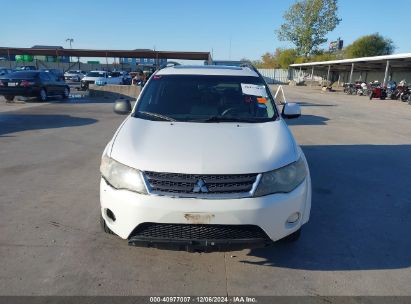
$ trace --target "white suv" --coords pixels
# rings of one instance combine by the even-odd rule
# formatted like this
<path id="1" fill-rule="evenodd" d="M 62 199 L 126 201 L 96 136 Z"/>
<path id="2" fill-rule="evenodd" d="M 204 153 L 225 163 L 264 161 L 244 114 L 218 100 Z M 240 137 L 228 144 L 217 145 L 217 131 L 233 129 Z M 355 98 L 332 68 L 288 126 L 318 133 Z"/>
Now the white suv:
<path id="1" fill-rule="evenodd" d="M 308 165 L 301 149 L 296 143 L 283 118 L 295 118 L 301 114 L 298 104 L 288 103 L 279 111 L 267 85 L 257 71 L 249 67 L 207 66 L 175 66 L 159 70 L 147 82 L 132 111 L 130 101 L 122 100 L 115 103 L 115 112 L 128 115 L 104 150 L 101 165 L 100 195 L 102 223 L 105 232 L 116 234 L 122 238 L 127 239 L 130 245 L 149 246 L 175 245 L 188 250 L 215 250 L 263 246 L 284 238 L 294 240 L 298 238 L 302 225 L 308 222 L 311 208 L 311 184 Z"/>

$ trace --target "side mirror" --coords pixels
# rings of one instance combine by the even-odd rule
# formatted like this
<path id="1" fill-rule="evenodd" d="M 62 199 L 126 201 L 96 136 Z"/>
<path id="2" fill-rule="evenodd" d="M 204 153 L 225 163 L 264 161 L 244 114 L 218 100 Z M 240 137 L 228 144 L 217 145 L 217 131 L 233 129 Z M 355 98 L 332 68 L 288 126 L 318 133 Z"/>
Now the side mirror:
<path id="1" fill-rule="evenodd" d="M 301 109 L 299 104 L 297 103 L 286 103 L 283 108 L 282 111 L 282 117 L 287 119 L 291 119 L 300 117 L 301 115 Z"/>
<path id="2" fill-rule="evenodd" d="M 117 114 L 124 115 L 129 115 L 127 114 L 131 113 L 131 104 L 129 100 L 123 99 L 119 99 L 115 101 L 114 108 L 114 112 Z"/>

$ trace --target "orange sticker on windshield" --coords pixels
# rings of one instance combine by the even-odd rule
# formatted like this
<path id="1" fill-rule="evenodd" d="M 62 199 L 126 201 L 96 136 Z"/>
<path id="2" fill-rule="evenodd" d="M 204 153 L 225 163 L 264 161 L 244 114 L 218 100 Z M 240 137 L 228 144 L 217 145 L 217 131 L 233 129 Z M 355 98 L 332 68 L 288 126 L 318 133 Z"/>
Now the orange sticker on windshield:
<path id="1" fill-rule="evenodd" d="M 261 98 L 257 98 L 258 103 L 267 103 L 267 99 L 262 97 Z"/>

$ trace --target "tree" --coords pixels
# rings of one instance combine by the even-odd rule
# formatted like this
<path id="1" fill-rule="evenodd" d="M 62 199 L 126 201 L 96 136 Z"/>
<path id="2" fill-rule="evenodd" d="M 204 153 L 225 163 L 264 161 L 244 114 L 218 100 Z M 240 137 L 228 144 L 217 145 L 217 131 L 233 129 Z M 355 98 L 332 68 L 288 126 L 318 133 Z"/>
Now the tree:
<path id="1" fill-rule="evenodd" d="M 382 36 L 378 33 L 368 35 L 361 37 L 356 40 L 350 45 L 345 48 L 344 53 L 346 58 L 350 58 L 367 57 L 372 56 L 387 55 L 392 54 L 395 48 L 392 40 L 388 38 Z"/>
<path id="2" fill-rule="evenodd" d="M 289 66 L 289 65 L 294 63 L 297 58 L 298 55 L 296 50 L 294 49 L 283 49 L 277 48 L 276 53 L 275 52 L 276 57 L 279 67 L 283 69 L 287 69 Z"/>
<path id="3" fill-rule="evenodd" d="M 307 57 L 313 51 L 317 50 L 319 46 L 327 41 L 325 37 L 327 33 L 335 29 L 335 28 L 341 21 L 337 15 L 337 0 L 300 0 L 293 4 L 284 15 L 285 23 L 281 25 L 277 33 L 279 40 L 292 42 L 296 47 L 298 54 Z"/>
<path id="4" fill-rule="evenodd" d="M 260 60 L 253 62 L 256 67 L 259 68 L 278 68 L 278 65 L 277 60 L 275 54 L 272 54 L 268 52 L 262 55 Z"/>

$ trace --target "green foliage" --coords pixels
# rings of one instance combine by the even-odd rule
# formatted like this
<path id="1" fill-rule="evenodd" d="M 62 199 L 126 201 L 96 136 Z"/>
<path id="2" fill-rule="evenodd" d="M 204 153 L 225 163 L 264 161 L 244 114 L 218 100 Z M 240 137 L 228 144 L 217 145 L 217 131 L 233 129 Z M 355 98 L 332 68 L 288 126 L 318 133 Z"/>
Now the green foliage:
<path id="1" fill-rule="evenodd" d="M 296 64 L 309 62 L 309 58 L 308 57 L 300 56 L 301 57 L 297 57 L 294 63 L 296 63 Z"/>
<path id="2" fill-rule="evenodd" d="M 294 49 L 281 49 L 277 48 L 276 53 L 277 62 L 280 68 L 285 69 L 286 69 L 290 66 L 289 65 L 294 63 L 297 58 L 297 51 Z"/>
<path id="3" fill-rule="evenodd" d="M 341 20 L 337 15 L 337 0 L 300 0 L 293 4 L 284 15 L 285 22 L 277 32 L 278 38 L 283 41 L 291 41 L 296 47 L 298 54 L 306 57 L 314 51 L 317 50 L 320 45 L 327 41 L 325 37 L 327 33 L 335 29 Z"/>
<path id="4" fill-rule="evenodd" d="M 275 56 L 275 54 L 273 54 L 266 52 L 268 53 L 263 54 L 260 60 L 253 62 L 256 67 L 259 68 L 278 68 L 278 65 L 277 60 Z"/>
<path id="5" fill-rule="evenodd" d="M 290 64 L 294 63 L 294 62 L 297 57 L 297 53 L 295 49 L 285 49 L 277 48 L 275 52 L 273 53 L 268 53 L 268 52 L 262 55 L 261 59 L 256 61 L 252 62 L 257 68 L 278 68 L 287 69 Z"/>
<path id="6" fill-rule="evenodd" d="M 338 59 L 337 56 L 337 54 L 328 52 L 322 52 L 310 57 L 309 60 L 310 62 L 325 61 L 335 60 Z"/>
<path id="7" fill-rule="evenodd" d="M 395 48 L 395 47 L 391 39 L 384 37 L 377 33 L 361 37 L 355 41 L 341 52 L 334 53 L 318 49 L 312 52 L 307 56 L 301 56 L 296 49 L 287 49 L 277 48 L 274 53 L 266 53 L 260 58 L 262 59 L 253 62 L 254 65 L 259 68 L 278 68 L 287 69 L 290 64 L 297 63 L 295 64 L 310 62 L 328 61 L 347 58 L 352 58 L 385 55 L 392 54 Z"/>
<path id="8" fill-rule="evenodd" d="M 356 40 L 350 45 L 345 48 L 344 52 L 345 58 L 350 58 L 367 57 L 372 56 L 387 55 L 392 54 L 395 48 L 392 40 L 384 37 L 377 33 L 368 35 L 361 37 Z"/>

